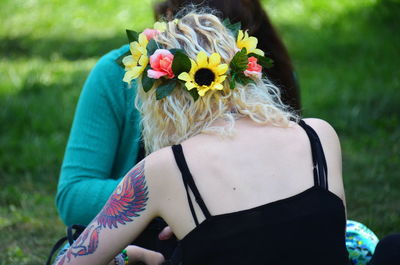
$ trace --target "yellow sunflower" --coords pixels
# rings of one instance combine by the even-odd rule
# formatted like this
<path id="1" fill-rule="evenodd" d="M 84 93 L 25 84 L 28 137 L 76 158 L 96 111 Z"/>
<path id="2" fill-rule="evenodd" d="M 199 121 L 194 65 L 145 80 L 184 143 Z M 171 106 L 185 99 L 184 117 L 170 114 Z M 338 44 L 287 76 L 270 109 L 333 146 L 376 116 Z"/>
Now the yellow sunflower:
<path id="1" fill-rule="evenodd" d="M 204 96 L 208 90 L 221 90 L 224 88 L 222 83 L 226 78 L 225 74 L 228 69 L 228 64 L 221 64 L 221 59 L 220 54 L 214 53 L 208 58 L 207 54 L 202 50 L 197 56 L 195 61 L 191 59 L 191 68 L 189 73 L 185 72 L 181 73 L 178 77 L 180 80 L 186 81 L 185 86 L 189 90 L 196 88 L 200 96 Z"/>
<path id="2" fill-rule="evenodd" d="M 130 50 L 131 54 L 123 58 L 122 63 L 124 64 L 126 72 L 123 79 L 124 82 L 130 83 L 130 81 L 139 77 L 142 73 L 148 64 L 149 60 L 147 53 L 146 46 L 147 48 L 148 41 L 145 34 L 140 33 L 137 41 L 130 43 Z"/>
<path id="3" fill-rule="evenodd" d="M 248 54 L 250 53 L 254 53 L 260 55 L 260 56 L 264 56 L 264 52 L 262 50 L 258 49 L 257 50 L 258 39 L 255 37 L 249 36 L 247 32 L 248 31 L 244 32 L 241 30 L 239 30 L 237 41 L 237 46 L 240 50 L 244 48 L 246 48 Z"/>

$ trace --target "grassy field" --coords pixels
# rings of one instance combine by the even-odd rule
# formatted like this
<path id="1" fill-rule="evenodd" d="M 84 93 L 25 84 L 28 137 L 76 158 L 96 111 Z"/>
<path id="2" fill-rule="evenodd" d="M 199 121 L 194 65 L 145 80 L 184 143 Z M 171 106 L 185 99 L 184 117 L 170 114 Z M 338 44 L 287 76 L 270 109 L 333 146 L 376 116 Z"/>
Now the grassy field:
<path id="1" fill-rule="evenodd" d="M 0 117 L 0 264 L 43 264 L 52 245 L 65 231 L 55 209 L 54 200 L 59 170 L 75 107 L 82 85 L 88 72 L 102 54 L 125 43 L 124 28 L 140 29 L 152 24 L 151 1 L 103 0 L 1 0 L 0 8 Z M 330 121 L 337 130 L 342 142 L 344 174 L 349 218 L 363 222 L 380 236 L 400 230 L 400 68 L 400 21 L 397 17 L 400 12 L 400 2 L 396 0 L 338 0 L 334 1 L 316 0 L 269 0 L 263 2 L 287 45 L 299 75 L 305 116 L 319 117 Z"/>

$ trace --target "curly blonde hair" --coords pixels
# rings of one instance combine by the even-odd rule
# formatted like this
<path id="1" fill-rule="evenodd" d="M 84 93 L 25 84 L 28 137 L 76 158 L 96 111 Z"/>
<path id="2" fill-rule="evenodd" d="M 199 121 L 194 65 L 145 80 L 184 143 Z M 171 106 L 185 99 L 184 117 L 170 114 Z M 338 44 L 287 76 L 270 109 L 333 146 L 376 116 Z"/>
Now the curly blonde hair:
<path id="1" fill-rule="evenodd" d="M 281 102 L 279 89 L 267 79 L 260 79 L 246 85 L 237 84 L 234 90 L 230 89 L 228 80 L 224 81 L 224 89 L 209 91 L 202 97 L 195 101 L 185 89 L 184 85 L 179 84 L 170 95 L 160 100 L 156 100 L 156 93 L 154 88 L 145 93 L 141 85 L 138 81 L 138 95 L 136 99 L 136 106 L 142 115 L 141 121 L 143 128 L 143 137 L 147 154 L 168 146 L 180 143 L 189 138 L 201 133 L 214 133 L 225 136 L 233 135 L 235 120 L 244 117 L 249 117 L 258 124 L 270 124 L 283 127 L 288 126 L 290 119 L 297 119 L 296 115 Z M 237 51 L 235 38 L 229 30 L 224 26 L 219 18 L 212 14 L 198 11 L 190 11 L 177 22 L 168 22 L 166 31 L 156 36 L 155 40 L 165 48 L 170 49 L 174 48 L 183 49 L 190 58 L 195 58 L 201 50 L 208 54 L 217 53 L 221 56 L 221 62 L 228 64 Z M 220 119 L 227 121 L 228 126 L 218 127 L 212 125 L 215 121 Z"/>

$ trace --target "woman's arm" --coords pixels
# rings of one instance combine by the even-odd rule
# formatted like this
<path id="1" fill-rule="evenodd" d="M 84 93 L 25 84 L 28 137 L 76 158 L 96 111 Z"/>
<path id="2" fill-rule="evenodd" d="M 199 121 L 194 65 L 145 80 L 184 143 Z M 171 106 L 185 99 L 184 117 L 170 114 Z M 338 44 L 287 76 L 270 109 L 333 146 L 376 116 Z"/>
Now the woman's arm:
<path id="1" fill-rule="evenodd" d="M 151 181 L 147 181 L 145 174 L 145 159 L 139 163 L 125 176 L 109 198 L 107 202 L 101 211 L 69 249 L 58 261 L 57 265 L 70 264 L 108 264 L 116 255 L 144 230 L 149 222 L 158 215 L 157 200 L 159 192 L 154 190 L 158 185 L 151 186 Z M 131 251 L 138 261 L 143 261 L 149 264 L 160 264 L 163 260 L 162 255 L 142 249 L 138 248 Z"/>
<path id="2" fill-rule="evenodd" d="M 113 61 L 126 51 L 129 47 L 125 46 L 117 50 L 113 51 L 104 56 L 96 65 L 87 79 L 80 97 L 67 146 L 61 171 L 56 200 L 60 216 L 67 225 L 76 224 L 87 225 L 99 211 L 109 196 L 129 169 L 135 165 L 137 156 L 139 132 L 137 119 L 139 115 L 133 105 L 135 86 L 128 88 L 122 81 L 124 70 Z"/>

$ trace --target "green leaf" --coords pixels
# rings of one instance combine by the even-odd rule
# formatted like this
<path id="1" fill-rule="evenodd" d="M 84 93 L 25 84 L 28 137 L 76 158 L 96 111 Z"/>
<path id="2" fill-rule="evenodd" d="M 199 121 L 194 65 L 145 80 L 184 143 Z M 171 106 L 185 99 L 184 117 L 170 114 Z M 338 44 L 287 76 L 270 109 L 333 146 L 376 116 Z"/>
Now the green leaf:
<path id="1" fill-rule="evenodd" d="M 229 18 L 227 18 L 223 21 L 223 25 L 229 30 L 230 30 L 235 38 L 236 39 L 237 39 L 239 30 L 241 29 L 241 22 L 238 22 L 234 24 L 232 24 Z"/>
<path id="2" fill-rule="evenodd" d="M 232 71 L 238 73 L 242 72 L 246 70 L 248 65 L 248 59 L 247 52 L 246 48 L 243 48 L 243 49 L 235 54 L 230 63 L 230 67 Z"/>
<path id="3" fill-rule="evenodd" d="M 126 33 L 130 44 L 132 42 L 138 41 L 139 34 L 135 31 L 127 29 L 126 28 Z"/>
<path id="4" fill-rule="evenodd" d="M 155 40 L 153 39 L 151 39 L 148 43 L 146 48 L 147 50 L 148 56 L 150 57 L 159 47 L 159 46 Z"/>
<path id="5" fill-rule="evenodd" d="M 153 86 L 156 80 L 147 76 L 147 70 L 151 69 L 150 68 L 150 66 L 147 66 L 144 71 L 142 75 L 142 79 L 141 80 L 143 88 L 143 90 L 147 93 Z"/>
<path id="6" fill-rule="evenodd" d="M 272 67 L 273 67 L 273 60 L 270 58 L 253 53 L 251 53 L 247 56 L 257 58 L 257 63 L 261 65 L 264 68 L 268 69 Z"/>
<path id="7" fill-rule="evenodd" d="M 171 94 L 175 87 L 176 87 L 177 83 L 177 81 L 173 79 L 167 81 L 164 84 L 156 88 L 156 99 L 159 100 L 160 100 L 165 97 Z"/>
<path id="8" fill-rule="evenodd" d="M 122 62 L 123 58 L 129 55 L 131 55 L 130 51 L 128 51 L 126 52 L 117 58 L 115 61 L 119 66 L 125 69 L 125 66 Z"/>
<path id="9" fill-rule="evenodd" d="M 172 64 L 172 70 L 176 77 L 177 76 L 183 72 L 189 72 L 191 68 L 191 62 L 188 56 L 185 54 L 179 51 L 177 51 L 174 56 L 174 58 Z"/>
<path id="10" fill-rule="evenodd" d="M 193 98 L 195 102 L 198 100 L 199 96 L 197 89 L 194 88 L 190 90 L 187 90 L 189 93 Z"/>
<path id="11" fill-rule="evenodd" d="M 227 26 L 231 25 L 230 19 L 228 18 L 227 18 L 223 20 L 222 24 L 226 27 L 229 27 Z"/>
<path id="12" fill-rule="evenodd" d="M 236 79 L 235 81 L 236 77 L 236 73 L 233 73 L 233 74 L 230 80 L 230 89 L 234 89 L 236 86 Z"/>
<path id="13" fill-rule="evenodd" d="M 178 52 L 180 52 L 184 54 L 185 54 L 185 51 L 182 49 L 177 49 L 176 48 L 168 50 L 174 55 Z"/>
<path id="14" fill-rule="evenodd" d="M 254 83 L 254 80 L 249 77 L 248 77 L 243 74 L 238 74 L 235 79 L 236 81 L 237 82 L 243 85 L 246 85 L 250 83 Z"/>

